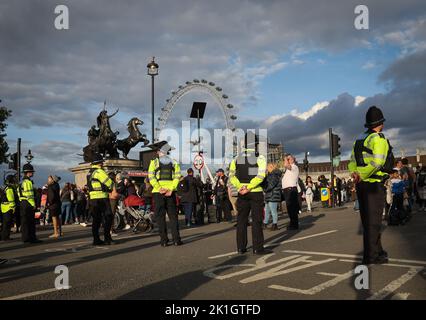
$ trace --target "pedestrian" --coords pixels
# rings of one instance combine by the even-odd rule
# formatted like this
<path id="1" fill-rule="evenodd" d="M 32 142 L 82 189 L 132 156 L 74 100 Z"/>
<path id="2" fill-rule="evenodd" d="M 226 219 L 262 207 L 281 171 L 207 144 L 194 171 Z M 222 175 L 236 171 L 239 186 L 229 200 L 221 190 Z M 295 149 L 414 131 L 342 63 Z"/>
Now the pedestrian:
<path id="1" fill-rule="evenodd" d="M 78 225 L 79 223 L 77 209 L 77 188 L 75 184 L 71 184 L 70 196 L 71 204 L 71 208 L 70 212 L 71 220 L 74 224 Z"/>
<path id="2" fill-rule="evenodd" d="M 118 206 L 118 202 L 120 198 L 120 195 L 117 190 L 116 183 L 117 175 L 113 172 L 108 173 L 109 178 L 113 181 L 112 189 L 110 193 L 109 194 L 109 198 L 112 214 L 114 216 L 116 212 Z M 114 219 L 112 219 L 111 232 L 111 236 L 118 236 L 115 232 Z"/>
<path id="3" fill-rule="evenodd" d="M 298 198 L 298 202 L 299 208 L 298 213 L 301 214 L 302 212 L 303 203 L 303 199 L 306 197 L 305 192 L 306 192 L 306 188 L 301 178 L 299 178 L 298 181 L 297 186 Z"/>
<path id="4" fill-rule="evenodd" d="M 306 181 L 306 196 L 307 210 L 308 212 L 312 212 L 312 208 L 314 196 L 314 192 L 316 191 L 316 187 L 312 180 L 311 176 L 307 176 Z"/>
<path id="5" fill-rule="evenodd" d="M 422 210 L 426 213 L 426 167 L 422 166 L 417 177 L 416 183 L 417 187 L 417 190 L 420 202 L 420 210 Z"/>
<path id="6" fill-rule="evenodd" d="M 416 180 L 416 176 L 412 168 L 408 165 L 409 163 L 407 158 L 403 158 L 402 160 L 401 158 L 402 166 L 402 167 L 400 171 L 401 175 L 404 179 L 408 181 L 408 184 L 406 188 L 406 192 L 408 200 L 408 213 L 411 214 L 414 202 L 414 187 Z"/>
<path id="7" fill-rule="evenodd" d="M 142 186 L 142 193 L 144 201 L 144 205 L 142 209 L 145 211 L 143 212 L 149 213 L 151 212 L 153 195 L 152 190 L 153 192 L 153 188 L 149 181 L 149 179 L 150 178 L 146 177 Z"/>
<path id="8" fill-rule="evenodd" d="M 16 213 L 16 205 L 17 199 L 15 198 L 15 194 L 13 188 L 15 184 L 15 180 L 16 180 L 14 175 L 7 175 L 5 182 L 5 187 L 0 190 L 1 210 L 3 220 L 2 227 L 1 238 L 4 242 L 10 240 L 10 234 L 14 215 L 18 214 L 20 213 Z"/>
<path id="9" fill-rule="evenodd" d="M 272 216 L 272 222 L 271 231 L 275 231 L 278 230 L 278 205 L 281 201 L 281 194 L 282 184 L 281 186 L 282 173 L 277 167 L 276 163 L 269 163 L 267 166 L 267 172 L 266 179 L 263 190 L 265 194 L 264 196 L 265 202 L 265 216 L 263 221 L 263 225 L 266 230 L 269 220 L 270 216 Z"/>
<path id="10" fill-rule="evenodd" d="M 100 154 L 96 153 L 91 164 L 91 168 L 87 176 L 87 184 L 89 191 L 89 207 L 90 213 L 93 219 L 92 225 L 93 245 L 110 245 L 114 243 L 111 237 L 111 231 L 113 216 L 109 199 L 109 194 L 112 190 L 113 186 L 113 182 L 106 173 L 103 168 L 103 158 Z M 100 240 L 99 231 L 102 222 L 103 222 L 104 236 L 104 241 Z"/>
<path id="11" fill-rule="evenodd" d="M 352 174 L 354 181 L 359 202 L 360 213 L 363 230 L 363 242 L 364 250 L 362 264 L 379 264 L 388 262 L 388 256 L 381 243 L 381 227 L 385 198 L 384 182 L 389 176 L 388 172 L 391 172 L 393 164 L 393 157 L 390 145 L 388 141 L 382 133 L 384 126 L 385 119 L 381 110 L 375 106 L 371 106 L 366 113 L 366 122 L 365 126 L 368 130 L 355 141 L 349 164 L 349 169 Z"/>
<path id="12" fill-rule="evenodd" d="M 207 223 L 211 223 L 214 221 L 213 220 L 210 214 L 210 210 L 209 210 L 213 203 L 212 202 L 212 197 L 213 192 L 212 190 L 213 188 L 210 177 L 206 178 L 206 182 L 203 187 L 203 192 L 205 204 L 205 215 L 207 215 L 207 219 L 208 219 Z"/>
<path id="13" fill-rule="evenodd" d="M 221 168 L 216 171 L 216 180 L 215 185 L 212 196 L 212 199 L 214 199 L 216 207 L 216 223 L 220 223 L 223 219 L 229 221 L 227 222 L 232 222 L 232 216 L 228 198 L 228 178 L 225 174 L 224 170 Z"/>
<path id="14" fill-rule="evenodd" d="M 295 163 L 295 157 L 290 154 L 285 156 L 284 161 L 284 166 L 286 170 L 282 179 L 282 186 L 288 214 L 290 219 L 290 223 L 287 228 L 287 230 L 297 230 L 299 227 L 298 215 L 299 211 L 298 192 L 297 188 L 299 177 L 299 171 L 298 167 Z"/>
<path id="15" fill-rule="evenodd" d="M 29 162 L 23 166 L 23 172 L 24 176 L 21 183 L 20 188 L 20 193 L 19 198 L 20 202 L 21 226 L 21 238 L 24 243 L 38 243 L 43 242 L 36 238 L 35 211 L 36 206 L 35 201 L 34 187 L 31 179 L 35 172 L 33 167 Z"/>
<path id="16" fill-rule="evenodd" d="M 341 181 L 341 199 L 343 203 L 346 203 L 347 201 L 347 183 L 345 178 L 342 178 Z"/>
<path id="17" fill-rule="evenodd" d="M 179 246 L 183 244 L 181 240 L 179 232 L 177 208 L 176 207 L 176 191 L 181 176 L 179 163 L 170 157 L 169 154 L 172 148 L 166 141 L 162 141 L 149 146 L 158 153 L 155 158 L 151 160 L 148 171 L 149 181 L 153 188 L 154 214 L 159 227 L 160 241 L 161 246 L 166 247 L 169 241 L 167 233 L 166 216 L 166 212 L 169 218 L 172 236 L 174 245 Z"/>
<path id="18" fill-rule="evenodd" d="M 193 176 L 194 172 L 192 168 L 187 169 L 187 176 L 182 179 L 179 184 L 182 188 L 181 199 L 182 205 L 184 209 L 185 215 L 185 224 L 188 228 L 195 223 L 192 221 L 192 217 L 194 210 L 194 208 L 198 202 L 197 191 L 198 185 L 196 180 Z"/>
<path id="19" fill-rule="evenodd" d="M 70 218 L 72 206 L 71 199 L 71 185 L 68 181 L 64 186 L 60 193 L 61 197 L 61 216 L 63 225 L 68 224 L 70 224 Z"/>
<path id="20" fill-rule="evenodd" d="M 49 213 L 50 218 L 51 216 L 54 232 L 49 238 L 58 238 L 63 235 L 62 230 L 60 218 L 61 214 L 61 204 L 60 187 L 58 183 L 61 178 L 54 175 L 49 175 L 47 183 L 48 187 L 47 188 L 47 206 Z"/>
<path id="21" fill-rule="evenodd" d="M 87 200 L 83 190 L 79 188 L 76 188 L 76 212 L 78 221 L 80 225 L 84 224 L 84 223 L 86 220 L 86 212 Z"/>
<path id="22" fill-rule="evenodd" d="M 230 172 L 230 182 L 235 186 L 239 193 L 237 203 L 238 212 L 237 221 L 237 249 L 239 254 L 244 254 L 247 250 L 247 231 L 249 215 L 251 214 L 252 224 L 252 231 L 253 253 L 259 255 L 270 253 L 270 251 L 264 249 L 264 238 L 262 225 L 263 223 L 264 199 L 262 184 L 266 176 L 266 170 L 267 164 L 265 155 L 259 155 L 259 137 L 251 132 L 245 133 L 244 144 L 241 154 L 232 160 L 229 168 Z"/>

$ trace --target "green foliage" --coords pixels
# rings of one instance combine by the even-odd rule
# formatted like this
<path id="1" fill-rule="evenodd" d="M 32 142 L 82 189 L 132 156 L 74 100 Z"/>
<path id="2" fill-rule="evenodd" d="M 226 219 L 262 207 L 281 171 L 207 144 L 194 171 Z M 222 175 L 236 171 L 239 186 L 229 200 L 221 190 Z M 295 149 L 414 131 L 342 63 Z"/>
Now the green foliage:
<path id="1" fill-rule="evenodd" d="M 5 138 L 7 136 L 5 132 L 7 125 L 6 120 L 11 116 L 12 112 L 13 111 L 9 110 L 5 107 L 0 107 L 0 164 L 9 162 L 8 161 L 8 157 L 7 159 L 9 147 Z"/>

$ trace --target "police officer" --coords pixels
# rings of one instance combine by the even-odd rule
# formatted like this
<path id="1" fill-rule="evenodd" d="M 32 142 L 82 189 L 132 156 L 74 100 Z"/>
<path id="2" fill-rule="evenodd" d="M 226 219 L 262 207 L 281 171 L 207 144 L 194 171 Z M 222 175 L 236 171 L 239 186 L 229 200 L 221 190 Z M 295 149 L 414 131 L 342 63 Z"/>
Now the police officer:
<path id="1" fill-rule="evenodd" d="M 148 172 L 149 181 L 153 188 L 153 198 L 155 209 L 154 215 L 159 227 L 161 246 L 166 247 L 169 241 L 167 233 L 166 219 L 165 216 L 167 212 L 170 221 L 173 240 L 173 244 L 178 246 L 183 244 L 180 237 L 178 225 L 178 218 L 176 204 L 176 191 L 181 176 L 179 163 L 168 156 L 172 148 L 166 141 L 161 141 L 150 146 L 152 149 L 157 151 L 157 156 L 150 161 Z"/>
<path id="2" fill-rule="evenodd" d="M 379 264 L 388 262 L 387 252 L 383 250 L 381 242 L 381 223 L 385 200 L 385 193 L 384 182 L 388 177 L 387 171 L 391 169 L 393 165 L 391 149 L 388 141 L 382 133 L 384 126 L 385 119 L 381 110 L 374 105 L 367 110 L 365 127 L 369 129 L 357 139 L 354 144 L 349 165 L 349 169 L 355 182 L 360 211 L 361 220 L 363 228 L 363 243 L 364 247 L 363 264 Z"/>
<path id="3" fill-rule="evenodd" d="M 16 208 L 15 193 L 13 187 L 15 183 L 15 176 L 11 175 L 7 175 L 5 183 L 5 187 L 1 195 L 2 196 L 1 203 L 1 211 L 3 215 L 2 239 L 4 241 L 10 240 L 10 233 L 12 225 L 13 217 L 15 213 Z"/>
<path id="4" fill-rule="evenodd" d="M 100 154 L 96 153 L 91 164 L 91 168 L 87 176 L 87 184 L 89 191 L 89 212 L 91 213 L 93 220 L 92 225 L 93 245 L 110 245 L 114 243 L 111 237 L 111 230 L 113 218 L 113 213 L 111 209 L 109 198 L 109 194 L 112 190 L 113 186 L 113 182 L 103 168 L 103 158 Z M 101 240 L 99 236 L 99 231 L 102 221 L 104 228 L 104 241 Z"/>
<path id="5" fill-rule="evenodd" d="M 239 156 L 232 161 L 229 168 L 230 172 L 230 181 L 238 191 L 237 208 L 238 212 L 237 221 L 237 243 L 238 253 L 242 254 L 247 251 L 247 235 L 248 217 L 251 211 L 252 223 L 253 254 L 263 254 L 271 252 L 264 249 L 264 239 L 262 227 L 264 202 L 263 190 L 261 184 L 265 178 L 267 162 L 265 157 L 258 154 L 258 136 L 251 132 L 245 134 L 245 139 L 243 151 Z"/>
<path id="6" fill-rule="evenodd" d="M 19 188 L 20 212 L 21 218 L 21 231 L 22 241 L 25 243 L 39 243 L 43 241 L 36 239 L 35 212 L 35 199 L 33 183 L 31 179 L 34 174 L 34 170 L 33 166 L 29 162 L 23 166 L 23 171 L 24 175 L 23 179 Z"/>

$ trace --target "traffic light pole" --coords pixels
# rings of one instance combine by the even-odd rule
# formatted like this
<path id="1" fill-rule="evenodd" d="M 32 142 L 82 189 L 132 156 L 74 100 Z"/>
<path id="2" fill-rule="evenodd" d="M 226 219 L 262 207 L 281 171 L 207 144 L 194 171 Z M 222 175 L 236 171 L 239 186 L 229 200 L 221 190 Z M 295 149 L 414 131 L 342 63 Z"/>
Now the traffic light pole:
<path id="1" fill-rule="evenodd" d="M 329 128 L 329 135 L 330 155 L 331 173 L 330 191 L 331 207 L 334 207 L 334 181 L 333 177 L 334 175 L 333 156 L 333 137 L 332 128 Z"/>
<path id="2" fill-rule="evenodd" d="M 21 179 L 21 138 L 18 138 L 17 145 L 17 175 L 18 183 L 20 183 Z"/>

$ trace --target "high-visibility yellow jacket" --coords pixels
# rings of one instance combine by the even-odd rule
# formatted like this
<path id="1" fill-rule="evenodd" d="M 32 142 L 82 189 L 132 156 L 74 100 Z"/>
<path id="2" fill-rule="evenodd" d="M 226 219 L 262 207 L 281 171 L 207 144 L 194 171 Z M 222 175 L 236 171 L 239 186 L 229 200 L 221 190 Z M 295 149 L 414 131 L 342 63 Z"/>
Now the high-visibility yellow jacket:
<path id="1" fill-rule="evenodd" d="M 28 177 L 24 177 L 21 183 L 20 189 L 19 196 L 20 201 L 26 200 L 34 209 L 35 207 L 35 200 L 33 184 L 32 180 Z"/>
<path id="2" fill-rule="evenodd" d="M 162 156 L 164 157 L 158 158 L 158 157 L 151 160 L 148 170 L 148 175 L 149 181 L 153 188 L 153 193 L 159 193 L 160 188 L 164 188 L 172 191 L 176 191 L 178 186 L 181 175 L 179 163 L 167 156 Z M 171 171 L 166 170 L 166 166 L 171 166 Z M 160 167 L 160 160 L 162 165 Z"/>
<path id="3" fill-rule="evenodd" d="M 383 181 L 383 177 L 387 175 L 386 173 L 382 171 L 384 164 L 385 164 L 389 149 L 389 144 L 388 142 L 382 133 L 371 132 L 367 132 L 360 137 L 357 141 L 365 139 L 362 147 L 370 150 L 370 153 L 364 150 L 361 151 L 357 150 L 355 141 L 352 151 L 351 158 L 348 167 L 350 172 L 358 172 L 362 181 L 373 183 Z M 360 167 L 357 163 L 357 157 L 363 159 L 364 165 Z"/>
<path id="4" fill-rule="evenodd" d="M 109 177 L 105 171 L 98 165 L 92 165 L 91 168 L 93 171 L 90 176 L 89 179 L 90 186 L 88 186 L 90 191 L 89 192 L 89 199 L 91 200 L 98 199 L 102 199 L 109 198 L 109 194 L 112 190 L 113 186 L 113 181 Z"/>
<path id="5" fill-rule="evenodd" d="M 267 163 L 266 159 L 263 155 L 259 155 L 256 162 L 257 164 L 257 174 L 248 182 L 244 182 L 240 181 L 242 177 L 238 177 L 237 166 L 237 158 L 233 159 L 230 165 L 229 170 L 230 181 L 233 186 L 238 190 L 245 185 L 251 192 L 263 192 L 261 185 L 266 176 L 266 171 Z"/>
<path id="6" fill-rule="evenodd" d="M 4 190 L 6 197 L 7 201 L 1 203 L 1 212 L 4 213 L 8 212 L 8 211 L 12 210 L 12 213 L 14 213 L 16 208 L 15 197 L 13 188 L 10 186 L 6 186 Z"/>

